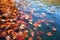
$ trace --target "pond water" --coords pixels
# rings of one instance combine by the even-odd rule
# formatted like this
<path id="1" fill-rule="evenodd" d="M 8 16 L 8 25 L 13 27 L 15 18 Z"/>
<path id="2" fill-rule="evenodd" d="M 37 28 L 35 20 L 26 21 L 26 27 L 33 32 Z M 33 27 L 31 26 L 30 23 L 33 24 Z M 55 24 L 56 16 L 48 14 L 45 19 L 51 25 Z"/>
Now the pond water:
<path id="1" fill-rule="evenodd" d="M 27 4 L 25 4 L 24 3 L 21 6 L 19 6 L 19 3 L 23 3 L 18 0 L 16 0 L 16 2 L 18 5 L 17 6 L 18 9 L 23 11 L 28 14 L 30 13 L 30 10 L 34 9 L 34 13 L 32 13 L 33 19 L 34 21 L 37 21 L 37 20 L 44 20 L 44 19 L 53 20 L 54 21 L 54 23 L 49 23 L 48 27 L 50 27 L 51 28 L 54 27 L 57 28 L 57 30 L 56 33 L 53 33 L 54 35 L 50 37 L 48 37 L 45 33 L 43 36 L 41 36 L 42 37 L 42 40 L 60 40 L 60 5 L 56 6 L 47 4 L 49 5 L 45 4 L 45 3 L 41 2 L 41 0 L 22 0 L 28 3 L 28 5 Z M 46 33 L 47 31 L 50 31 L 45 29 L 45 28 L 47 25 L 46 25 L 42 23 L 43 26 L 42 27 L 37 29 L 37 30 L 43 30 Z M 42 18 L 40 17 L 42 13 L 45 14 L 46 16 Z M 25 10 L 23 9 L 25 7 L 26 9 Z M 50 30 L 51 31 L 51 30 Z M 35 39 L 34 40 L 35 40 Z"/>

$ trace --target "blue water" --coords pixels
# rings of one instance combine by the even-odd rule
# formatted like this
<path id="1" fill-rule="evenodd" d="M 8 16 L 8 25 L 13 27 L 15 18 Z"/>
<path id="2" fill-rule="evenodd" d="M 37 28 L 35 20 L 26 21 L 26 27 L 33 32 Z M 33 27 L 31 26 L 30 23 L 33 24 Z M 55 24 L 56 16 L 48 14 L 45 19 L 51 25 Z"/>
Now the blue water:
<path id="1" fill-rule="evenodd" d="M 42 36 L 41 35 L 42 39 L 43 40 L 60 40 L 60 7 L 54 6 L 53 5 L 49 6 L 43 3 L 38 1 L 40 3 L 36 4 L 34 1 L 30 0 L 27 0 L 29 1 L 25 0 L 30 3 L 31 3 L 31 6 L 27 6 L 27 9 L 23 11 L 29 14 L 30 13 L 29 10 L 33 8 L 35 9 L 34 12 L 34 14 L 33 14 L 32 13 L 33 17 L 33 20 L 36 21 L 40 19 L 40 20 L 46 18 L 49 20 L 52 20 L 56 22 L 54 23 L 48 23 L 51 24 L 47 26 L 46 24 L 42 23 L 41 22 L 42 27 L 37 29 L 38 30 L 42 30 L 46 33 Z M 50 28 L 54 27 L 58 29 L 57 30 L 54 34 L 53 32 L 53 36 L 49 37 L 45 34 L 49 31 L 52 31 L 50 30 L 45 29 L 45 27 L 50 27 Z M 34 16 L 36 15 L 34 15 L 35 14 L 39 13 L 37 14 L 41 14 L 42 12 L 46 14 L 47 15 L 43 18 Z M 55 11 L 56 12 L 52 12 L 54 13 L 47 11 L 51 9 Z M 18 7 L 20 11 L 21 10 L 24 8 Z M 38 4 L 41 3 L 40 5 Z M 25 4 L 25 6 L 26 6 L 26 5 Z M 60 6 L 60 5 L 59 4 L 59 6 Z M 35 40 L 35 39 L 34 38 L 34 40 Z"/>

